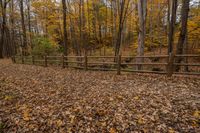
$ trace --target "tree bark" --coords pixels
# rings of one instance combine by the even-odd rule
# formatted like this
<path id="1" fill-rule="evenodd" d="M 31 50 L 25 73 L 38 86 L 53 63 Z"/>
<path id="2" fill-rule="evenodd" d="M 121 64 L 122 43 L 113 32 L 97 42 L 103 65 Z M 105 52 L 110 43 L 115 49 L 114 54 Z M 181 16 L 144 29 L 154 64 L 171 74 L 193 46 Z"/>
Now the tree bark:
<path id="1" fill-rule="evenodd" d="M 81 55 L 80 44 L 79 46 L 77 36 L 75 32 L 76 32 L 75 27 L 75 23 L 72 19 L 70 15 L 69 17 L 70 21 L 70 31 L 72 39 L 73 48 L 75 52 L 76 56 L 81 56 Z M 72 11 L 71 9 L 69 0 L 67 0 L 67 3 L 70 14 Z M 77 58 L 77 61 L 80 61 L 80 58 Z"/>
<path id="2" fill-rule="evenodd" d="M 32 36 L 31 23 L 31 15 L 30 14 L 31 10 L 30 12 L 31 8 L 31 1 L 29 0 L 27 0 L 27 7 L 28 15 L 27 13 L 28 17 L 28 23 L 29 37 L 29 44 L 31 48 L 32 49 L 33 49 L 32 42 Z"/>
<path id="3" fill-rule="evenodd" d="M 0 51 L 0 58 L 3 58 L 3 53 L 4 39 L 6 24 L 6 11 L 7 3 L 5 0 L 3 3 L 3 0 L 0 0 L 0 4 L 1 8 L 2 12 L 1 10 L 2 14 L 2 19 L 1 30 L 2 28 L 1 32 L 1 36 Z"/>
<path id="4" fill-rule="evenodd" d="M 188 15 L 189 13 L 189 6 L 190 0 L 182 0 L 182 4 L 181 19 L 181 29 L 179 38 L 177 46 L 176 54 L 180 55 L 183 54 L 184 44 L 186 43 L 184 43 L 186 38 L 187 32 Z M 180 63 L 182 60 L 182 58 L 178 58 L 177 61 L 177 63 Z M 181 67 L 176 67 L 177 72 L 180 68 Z"/>
<path id="5" fill-rule="evenodd" d="M 120 6 L 120 8 L 119 12 L 120 10 L 119 19 L 119 25 L 118 30 L 117 39 L 115 47 L 115 56 L 118 56 L 120 54 L 120 50 L 122 42 L 122 37 L 124 26 L 124 24 L 126 17 L 129 5 L 130 0 L 122 0 L 120 4 L 119 2 Z"/>
<path id="6" fill-rule="evenodd" d="M 15 25 L 14 14 L 14 0 L 11 0 L 10 7 L 10 16 L 11 30 L 11 34 L 10 32 L 11 36 L 10 34 L 11 38 L 11 46 L 12 48 L 11 47 L 12 51 L 12 55 L 15 55 L 16 53 L 16 49 L 15 36 L 14 23 Z"/>
<path id="7" fill-rule="evenodd" d="M 62 0 L 63 12 L 63 23 L 64 37 L 63 35 L 64 39 L 64 55 L 67 56 L 68 55 L 68 51 L 67 42 L 68 39 L 67 36 L 68 38 L 67 33 L 67 28 L 66 19 L 67 19 L 66 15 L 67 9 L 66 4 L 66 0 Z"/>
<path id="8" fill-rule="evenodd" d="M 138 0 L 138 8 L 139 24 L 139 31 L 138 44 L 137 55 L 139 56 L 143 56 L 144 54 L 145 38 L 146 30 L 145 26 L 146 20 L 146 15 L 147 5 L 147 1 L 145 0 Z M 139 63 L 143 62 L 144 61 L 143 58 L 138 58 L 137 61 Z M 141 70 L 142 68 L 141 64 L 140 66 L 139 64 L 137 67 L 138 70 Z"/>
<path id="9" fill-rule="evenodd" d="M 172 53 L 173 51 L 174 36 L 174 32 L 175 28 L 176 18 L 177 4 L 177 0 L 170 0 L 170 4 L 169 4 L 170 6 L 168 10 L 169 10 L 169 17 L 168 22 L 169 26 L 168 41 L 168 54 Z"/>
<path id="10" fill-rule="evenodd" d="M 26 29 L 24 17 L 24 7 L 23 3 L 24 5 L 23 0 L 20 0 L 20 7 L 21 21 L 22 26 L 23 38 L 23 39 L 22 54 L 25 55 L 26 55 L 28 51 L 27 50 L 27 44 Z"/>

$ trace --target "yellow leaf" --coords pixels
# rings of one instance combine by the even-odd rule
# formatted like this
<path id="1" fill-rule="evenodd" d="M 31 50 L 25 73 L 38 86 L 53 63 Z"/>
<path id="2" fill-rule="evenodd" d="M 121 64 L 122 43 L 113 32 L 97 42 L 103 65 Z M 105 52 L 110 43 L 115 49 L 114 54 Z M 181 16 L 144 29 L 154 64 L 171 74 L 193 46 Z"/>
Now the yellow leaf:
<path id="1" fill-rule="evenodd" d="M 110 128 L 110 131 L 108 132 L 113 133 L 117 133 L 116 129 L 114 128 Z"/>
<path id="2" fill-rule="evenodd" d="M 14 99 L 13 98 L 12 96 L 6 95 L 4 99 L 9 101 L 10 100 Z"/>
<path id="3" fill-rule="evenodd" d="M 73 115 L 68 116 L 71 118 L 71 121 L 69 122 L 74 123 L 75 116 Z"/>
<path id="4" fill-rule="evenodd" d="M 175 133 L 174 129 L 170 128 L 169 128 L 168 132 L 171 133 Z"/>
<path id="5" fill-rule="evenodd" d="M 138 124 L 144 124 L 145 123 L 143 118 L 139 118 L 138 120 Z"/>
<path id="6" fill-rule="evenodd" d="M 194 117 L 200 119 L 200 111 L 195 111 L 193 114 Z"/>
<path id="7" fill-rule="evenodd" d="M 114 101 L 114 100 L 111 96 L 109 99 L 110 101 Z"/>
<path id="8" fill-rule="evenodd" d="M 143 133 L 148 133 L 148 130 L 146 129 L 142 129 Z"/>
<path id="9" fill-rule="evenodd" d="M 134 97 L 135 100 L 139 100 L 139 97 L 137 96 Z"/>
<path id="10" fill-rule="evenodd" d="M 198 127 L 198 121 L 193 120 L 192 123 L 193 121 L 192 126 L 194 127 Z"/>
<path id="11" fill-rule="evenodd" d="M 28 121 L 30 120 L 30 117 L 28 109 L 27 111 L 26 109 L 23 113 L 23 120 Z"/>
<path id="12" fill-rule="evenodd" d="M 57 127 L 61 127 L 63 123 L 62 120 L 57 120 L 56 123 Z"/>
<path id="13" fill-rule="evenodd" d="M 118 100 L 123 100 L 123 97 L 119 95 L 117 97 Z"/>
<path id="14" fill-rule="evenodd" d="M 101 124 L 104 128 L 106 126 L 106 122 L 102 122 Z"/>

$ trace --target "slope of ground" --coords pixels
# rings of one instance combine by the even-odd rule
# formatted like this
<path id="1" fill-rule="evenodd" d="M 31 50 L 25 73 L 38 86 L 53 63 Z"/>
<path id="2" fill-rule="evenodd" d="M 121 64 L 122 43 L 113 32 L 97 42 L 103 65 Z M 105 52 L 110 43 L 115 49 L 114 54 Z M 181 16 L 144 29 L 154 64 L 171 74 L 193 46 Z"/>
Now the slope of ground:
<path id="1" fill-rule="evenodd" d="M 26 132 L 49 132 L 111 132 L 109 133 L 121 132 L 200 132 L 200 77 L 176 77 L 168 78 L 162 75 L 144 75 L 132 74 L 117 76 L 111 72 L 96 72 L 88 71 L 88 72 L 69 69 L 51 68 L 47 68 L 35 66 L 13 64 L 7 60 L 0 60 L 0 132 L 17 132 L 21 133 Z"/>

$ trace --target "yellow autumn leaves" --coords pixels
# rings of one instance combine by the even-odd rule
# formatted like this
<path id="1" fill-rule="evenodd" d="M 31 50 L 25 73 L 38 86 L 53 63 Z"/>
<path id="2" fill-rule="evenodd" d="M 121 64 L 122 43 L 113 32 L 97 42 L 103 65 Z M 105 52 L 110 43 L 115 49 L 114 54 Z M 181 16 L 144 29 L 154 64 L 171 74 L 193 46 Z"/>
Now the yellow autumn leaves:
<path id="1" fill-rule="evenodd" d="M 30 109 L 25 105 L 23 108 L 22 112 L 23 114 L 23 120 L 25 121 L 29 121 L 31 119 L 30 116 Z"/>
<path id="2" fill-rule="evenodd" d="M 195 127 L 196 127 L 200 126 L 199 124 L 200 122 L 200 111 L 198 110 L 196 110 L 193 114 L 193 118 L 194 116 L 195 120 L 193 120 L 193 124 L 191 124 Z"/>
<path id="3" fill-rule="evenodd" d="M 13 96 L 9 95 L 6 95 L 4 99 L 5 100 L 9 101 L 13 99 Z"/>

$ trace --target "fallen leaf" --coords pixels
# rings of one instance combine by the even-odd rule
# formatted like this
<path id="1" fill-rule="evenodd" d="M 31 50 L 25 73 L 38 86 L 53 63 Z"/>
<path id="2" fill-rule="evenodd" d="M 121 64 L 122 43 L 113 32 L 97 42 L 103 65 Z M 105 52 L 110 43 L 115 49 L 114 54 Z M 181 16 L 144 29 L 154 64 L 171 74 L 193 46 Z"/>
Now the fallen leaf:
<path id="1" fill-rule="evenodd" d="M 200 119 L 200 111 L 195 111 L 193 114 L 194 117 Z"/>
<path id="2" fill-rule="evenodd" d="M 27 121 L 31 120 L 30 119 L 29 111 L 28 110 L 24 110 L 23 113 L 23 120 Z"/>
<path id="3" fill-rule="evenodd" d="M 136 96 L 135 95 L 134 100 L 139 100 L 139 96 Z"/>
<path id="4" fill-rule="evenodd" d="M 60 119 L 56 121 L 56 123 L 57 127 L 61 127 L 63 124 L 62 119 L 61 121 Z"/>
<path id="5" fill-rule="evenodd" d="M 4 99 L 4 100 L 8 100 L 9 101 L 13 99 L 13 96 L 7 95 L 6 95 Z"/>
<path id="6" fill-rule="evenodd" d="M 108 132 L 113 133 L 117 133 L 116 129 L 114 128 L 110 128 L 110 131 Z"/>
<path id="7" fill-rule="evenodd" d="M 173 128 L 169 128 L 168 132 L 171 133 L 175 133 L 175 130 Z"/>

